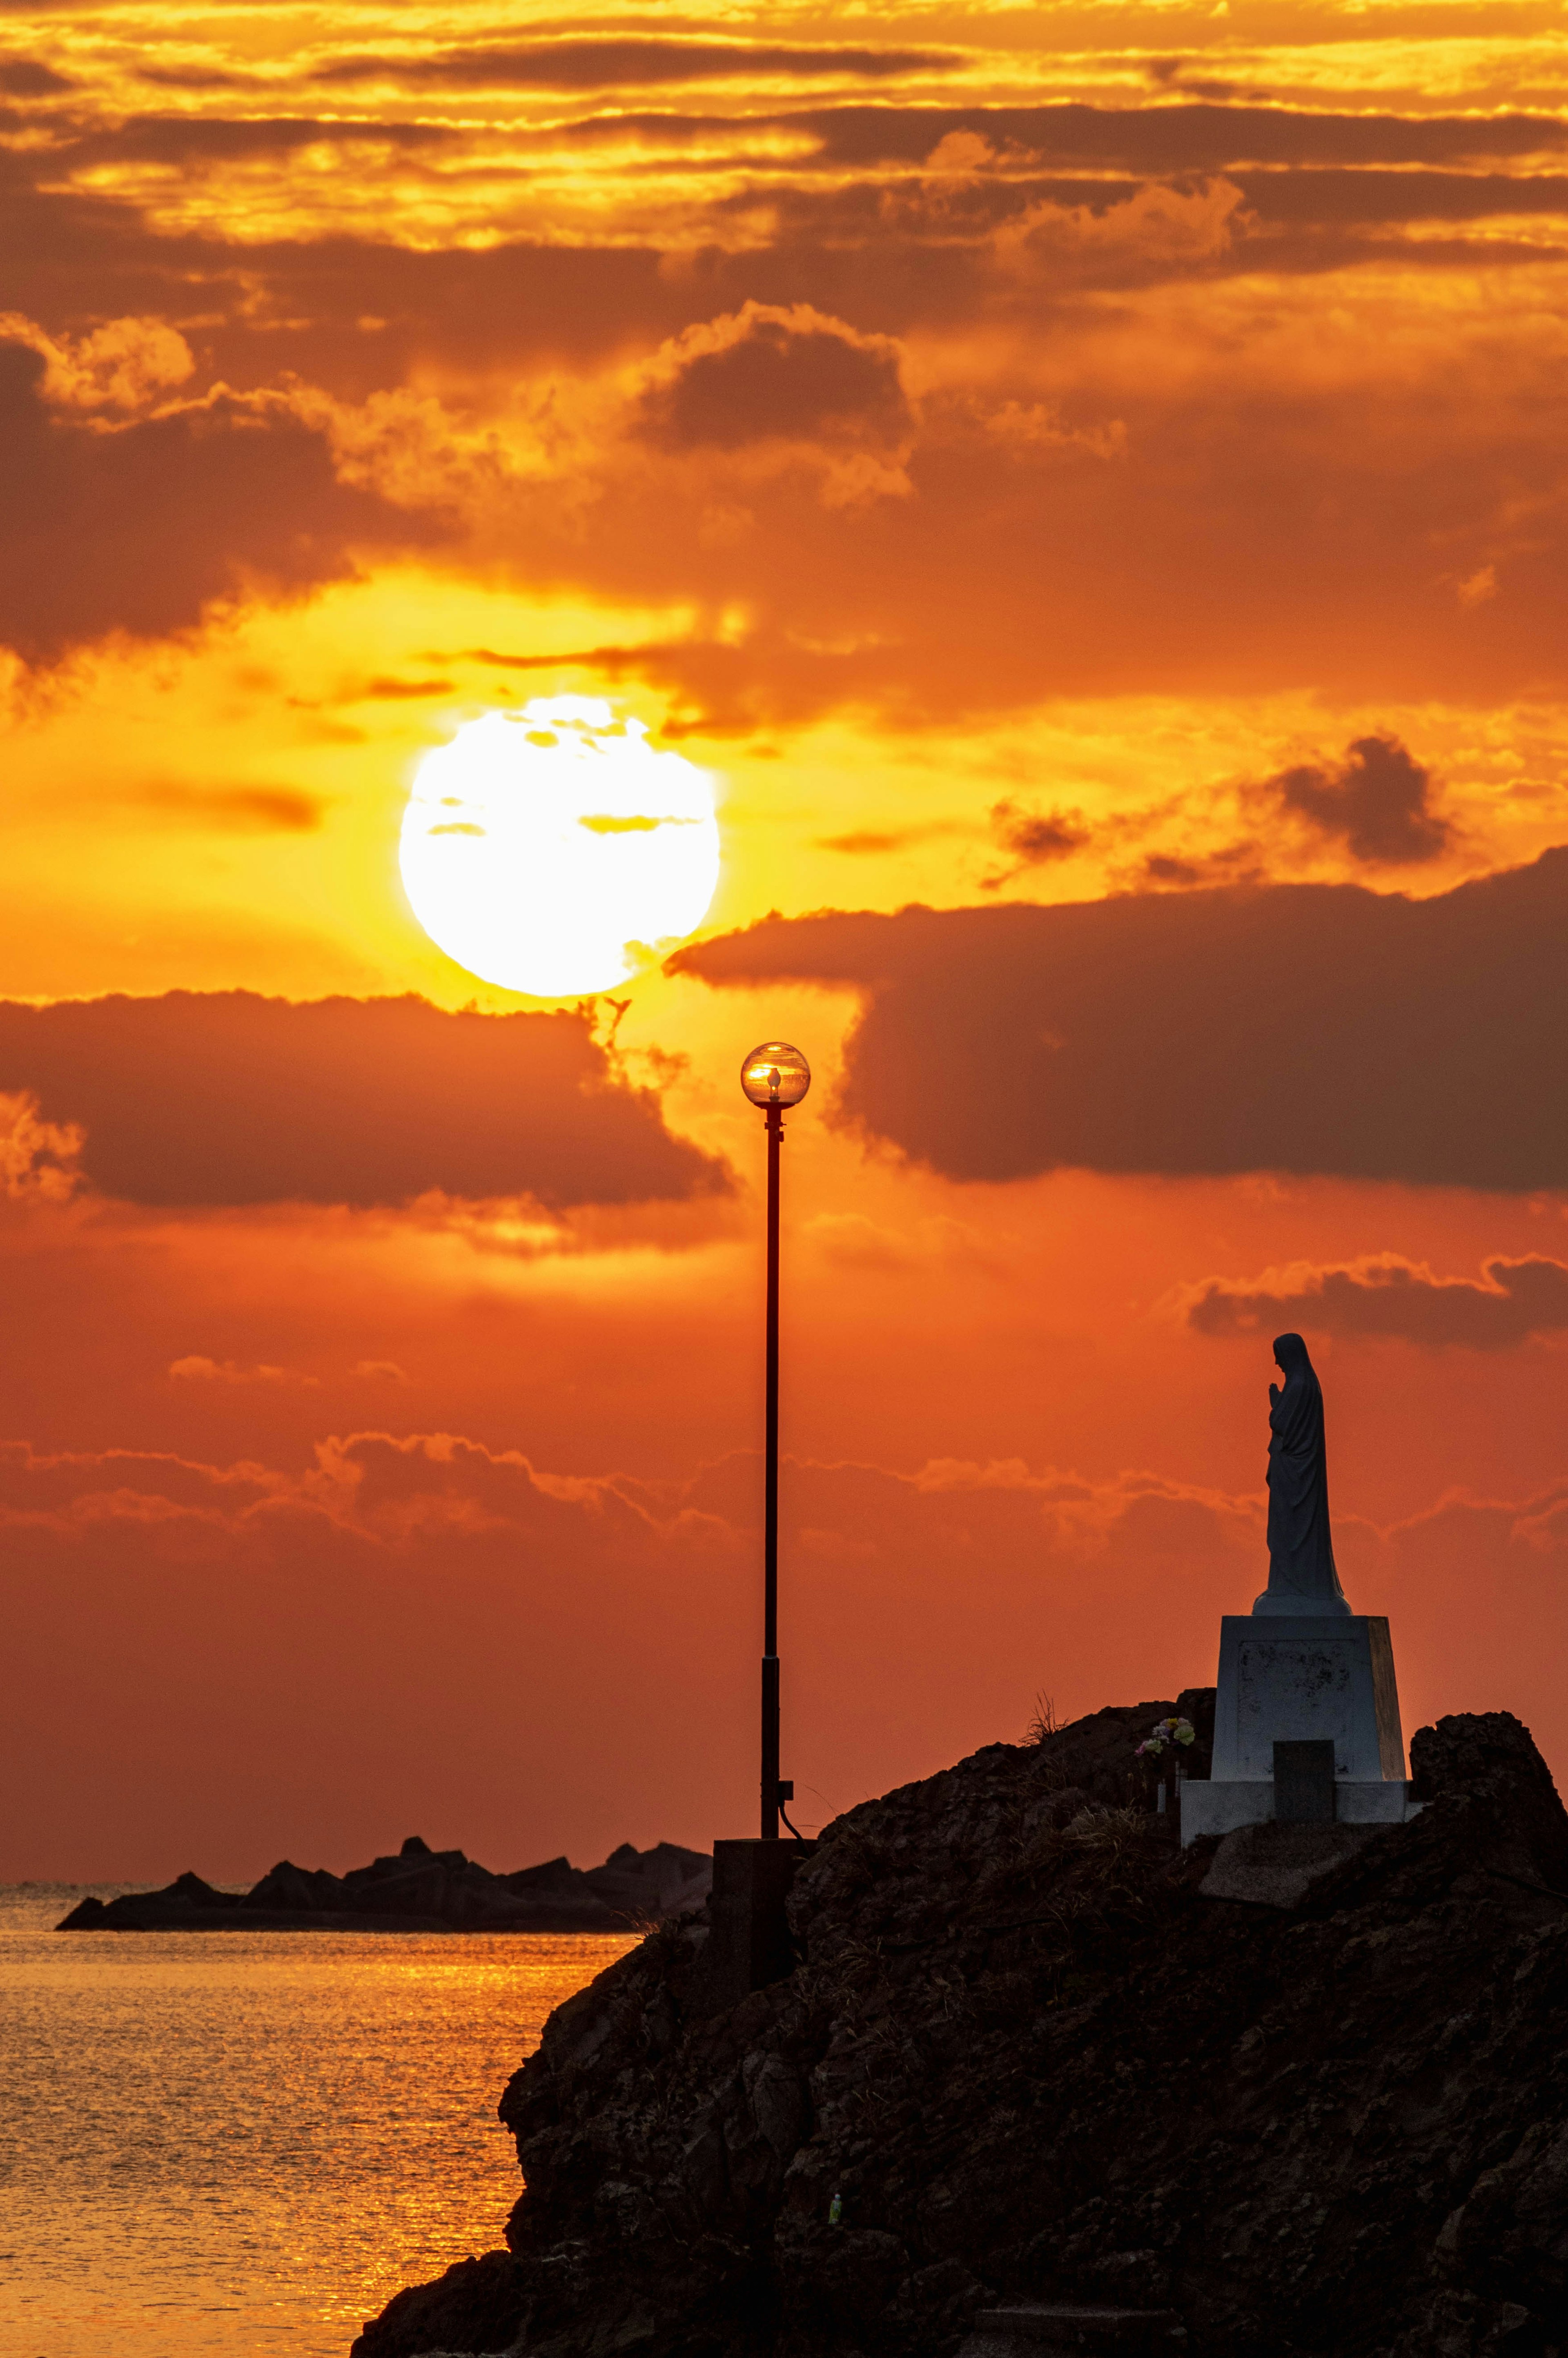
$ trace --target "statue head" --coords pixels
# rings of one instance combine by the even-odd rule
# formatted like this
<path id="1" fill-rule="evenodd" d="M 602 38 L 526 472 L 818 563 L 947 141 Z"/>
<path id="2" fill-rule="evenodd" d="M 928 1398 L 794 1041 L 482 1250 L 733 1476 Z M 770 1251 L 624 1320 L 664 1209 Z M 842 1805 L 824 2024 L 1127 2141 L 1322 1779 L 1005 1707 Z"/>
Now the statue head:
<path id="1" fill-rule="evenodd" d="M 1287 1333 L 1275 1337 L 1272 1347 L 1274 1359 L 1288 1379 L 1292 1376 L 1313 1372 L 1310 1358 L 1303 1337 L 1294 1333 Z"/>

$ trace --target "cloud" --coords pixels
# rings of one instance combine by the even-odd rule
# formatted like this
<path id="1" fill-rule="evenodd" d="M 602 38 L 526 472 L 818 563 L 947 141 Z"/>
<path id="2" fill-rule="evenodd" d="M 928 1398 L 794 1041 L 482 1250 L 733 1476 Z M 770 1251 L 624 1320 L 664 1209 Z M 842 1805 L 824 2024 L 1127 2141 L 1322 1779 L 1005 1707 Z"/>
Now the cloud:
<path id="1" fill-rule="evenodd" d="M 254 785 L 207 788 L 173 783 L 148 784 L 126 796 L 137 808 L 167 816 L 172 823 L 209 831 L 245 835 L 314 832 L 322 825 L 329 804 L 321 797 L 293 787 Z"/>
<path id="2" fill-rule="evenodd" d="M 257 1385 L 318 1389 L 320 1379 L 287 1368 L 265 1364 L 245 1368 L 231 1360 L 217 1362 L 202 1355 L 190 1355 L 171 1362 L 167 1373 L 177 1380 L 245 1386 Z"/>
<path id="3" fill-rule="evenodd" d="M 1400 171 L 1366 167 L 1349 171 L 1328 168 L 1302 172 L 1269 171 L 1237 175 L 1249 206 L 1262 222 L 1334 226 L 1422 222 L 1461 222 L 1529 214 L 1550 216 L 1568 211 L 1568 180 L 1562 174 L 1453 172 L 1414 167 Z"/>
<path id="4" fill-rule="evenodd" d="M 89 411 L 107 407 L 132 410 L 161 398 L 193 374 L 194 362 L 186 339 L 159 318 L 128 317 L 112 320 L 79 338 L 49 335 L 22 314 L 0 313 L 0 338 L 23 343 L 40 354 L 46 364 L 39 390 L 45 403 Z"/>
<path id="5" fill-rule="evenodd" d="M 806 111 L 789 119 L 816 132 L 826 157 L 839 164 L 920 163 L 953 133 L 975 134 L 997 153 L 1022 154 L 1044 162 L 1166 175 L 1233 170 L 1249 165 L 1452 165 L 1534 157 L 1568 147 L 1568 128 L 1555 114 L 1494 113 L 1485 117 L 1299 110 L 1284 106 L 1187 104 L 1119 108 L 1071 102 L 1033 106 L 943 106 L 854 103 Z"/>
<path id="6" fill-rule="evenodd" d="M 1043 264 L 1059 282 L 1066 275 L 1102 280 L 1121 256 L 1141 276 L 1153 265 L 1164 271 L 1173 265 L 1200 263 L 1229 252 L 1247 223 L 1242 191 L 1227 178 L 1214 178 L 1187 189 L 1153 181 L 1141 188 L 1117 190 L 1108 202 L 1103 189 L 1088 203 L 1063 204 L 1052 194 L 1026 205 L 1015 217 L 1000 223 L 996 239 L 997 258 L 1003 265 L 1036 277 Z"/>
<path id="7" fill-rule="evenodd" d="M 1295 1327 L 1346 1337 L 1393 1337 L 1427 1348 L 1502 1349 L 1568 1328 L 1568 1265 L 1546 1256 L 1495 1257 L 1484 1262 L 1481 1281 L 1436 1277 L 1427 1265 L 1390 1254 L 1332 1266 L 1298 1265 L 1247 1285 L 1213 1278 L 1189 1294 L 1185 1322 L 1197 1332 L 1217 1336 L 1275 1333 Z"/>
<path id="8" fill-rule="evenodd" d="M 377 1431 L 322 1439 L 302 1469 L 124 1448 L 59 1454 L 0 1444 L 0 1597 L 12 1677 L 4 1732 L 32 1802 L 6 1818 L 0 1877 L 258 1873 L 280 1850 L 347 1866 L 424 1821 L 502 1866 L 562 1850 L 598 1856 L 627 1832 L 703 1843 L 744 1817 L 754 1778 L 754 1606 L 762 1471 L 754 1456 L 730 1456 L 655 1486 L 618 1472 L 556 1474 L 516 1448 L 490 1448 L 462 1434 Z M 1043 1684 L 1065 1716 L 1211 1678 L 1214 1618 L 1253 1595 L 1266 1574 L 1262 1482 L 1244 1498 L 1140 1469 L 1093 1479 L 1051 1466 L 948 1457 L 909 1469 L 786 1458 L 781 1533 L 788 1572 L 787 1763 L 810 1823 L 1022 1728 Z M 1559 1749 L 1568 1485 L 1546 1480 L 1524 1499 L 1451 1498 L 1385 1532 L 1340 1510 L 1336 1542 L 1353 1602 L 1394 1614 L 1407 1727 L 1438 1709 L 1510 1704 Z"/>
<path id="9" fill-rule="evenodd" d="M 1091 903 L 778 919 L 676 952 L 669 968 L 725 986 L 785 979 L 858 989 L 865 1006 L 848 1044 L 839 1118 L 953 1178 L 1003 1182 L 1068 1165 L 1119 1174 L 1216 1174 L 1266 1169 L 1515 1192 L 1568 1186 L 1568 848 L 1422 901 L 1352 885 L 1260 885 L 1119 897 Z"/>
<path id="10" fill-rule="evenodd" d="M 914 848 L 918 844 L 944 835 L 968 831 L 958 823 L 940 821 L 887 829 L 861 828 L 816 839 L 815 848 L 851 857 L 877 857 Z"/>
<path id="11" fill-rule="evenodd" d="M 757 1458 L 730 1456 L 655 1486 L 618 1472 L 556 1474 L 517 1448 L 492 1448 L 461 1434 L 377 1431 L 322 1439 L 302 1470 L 125 1449 L 53 1454 L 0 1444 L 0 1594 L 12 1687 L 5 1728 L 38 1806 L 6 1819 L 0 1875 L 135 1874 L 163 1863 L 256 1873 L 281 1850 L 351 1863 L 425 1819 L 500 1866 L 565 1849 L 599 1855 L 633 1826 L 704 1844 L 742 1814 L 753 1772 L 752 1616 L 762 1493 Z M 809 1822 L 1022 1727 L 1047 1672 L 1059 1706 L 1156 1693 L 1192 1610 L 1192 1582 L 1247 1584 L 1260 1551 L 1260 1504 L 1134 1471 L 1095 1483 L 1048 1468 L 945 1460 L 911 1472 L 787 1459 L 783 1469 L 783 1537 L 789 1571 L 788 1760 Z M 1152 1581 L 1157 1593 L 1133 1624 L 1130 1597 Z"/>
<path id="12" fill-rule="evenodd" d="M 19 1202 L 66 1203 L 77 1190 L 81 1175 L 78 1160 L 85 1137 L 78 1125 L 52 1123 L 40 1119 L 37 1098 L 26 1091 L 0 1094 L 0 1186 L 7 1197 Z"/>
<path id="13" fill-rule="evenodd" d="M 77 87 L 71 80 L 39 61 L 23 58 L 12 58 L 0 64 L 0 91 L 9 95 L 25 98 L 54 96 Z"/>
<path id="14" fill-rule="evenodd" d="M 1392 735 L 1371 735 L 1354 741 L 1338 764 L 1302 763 L 1287 769 L 1270 781 L 1265 792 L 1277 796 L 1280 804 L 1329 839 L 1342 842 L 1357 860 L 1371 866 L 1413 865 L 1437 859 L 1450 845 L 1451 829 L 1431 808 L 1431 773 Z"/>
<path id="15" fill-rule="evenodd" d="M 326 442 L 277 403 L 226 395 L 105 431 L 50 415 L 45 405 L 46 358 L 22 344 L 0 342 L 0 499 L 7 522 L 0 546 L 0 639 L 31 660 L 52 657 L 70 645 L 118 631 L 146 638 L 194 625 L 207 606 L 250 579 L 289 591 L 351 573 L 357 546 L 429 543 L 438 528 L 336 480 Z"/>
<path id="16" fill-rule="evenodd" d="M 81 139 L 0 157 L 14 296 L 49 321 L 184 319 L 200 382 L 254 386 L 298 371 L 287 409 L 320 434 L 339 482 L 392 500 L 395 479 L 476 522 L 470 562 L 634 610 L 668 599 L 759 617 L 723 709 L 768 723 L 839 704 L 906 720 L 1030 705 L 1054 693 L 1255 694 L 1303 687 L 1373 711 L 1431 696 L 1497 701 L 1561 683 L 1563 579 L 1554 413 L 1539 396 L 1543 295 L 1496 296 L 1514 259 L 1551 271 L 1562 204 L 1563 124 L 1481 96 L 1440 116 L 1398 113 L 1389 96 L 1292 105 L 789 105 L 749 44 L 657 38 L 681 71 L 708 52 L 756 69 L 719 111 L 589 104 L 398 124 L 390 93 L 262 120 L 263 99 L 141 115 L 83 99 Z M 460 46 L 412 31 L 398 72 L 530 57 L 604 63 L 600 38 Z M 802 452 L 834 452 L 832 488 L 803 516 Z M 644 445 L 631 461 L 611 422 L 630 375 Z M 778 328 L 806 312 L 840 339 L 826 354 Z M 301 498 L 303 528 L 347 551 L 329 509 Z M 759 326 L 731 352 L 711 331 L 752 303 Z M 415 404 L 446 416 L 450 463 L 414 423 Z M 95 559 L 85 537 L 62 555 L 87 600 Z M 1491 567 L 1504 594 L 1466 605 L 1457 590 Z M 477 447 L 492 432 L 514 465 L 482 472 Z M 1454 236 L 1383 234 L 1404 222 L 1450 222 Z M 219 496 L 192 528 L 198 544 L 221 533 Z M 138 600 L 158 589 L 152 564 L 132 577 Z M 1415 282 L 1454 273 L 1441 304 Z M 802 632 L 829 654 L 778 651 Z M 837 363 L 829 399 L 807 362 Z M 269 67 L 265 105 L 292 103 Z M 693 685 L 687 717 L 718 707 Z M 1505 235 L 1510 205 L 1535 222 Z"/>
<path id="17" fill-rule="evenodd" d="M 291 1201 L 362 1206 L 401 1204 L 435 1191 L 467 1200 L 529 1196 L 551 1209 L 688 1198 L 727 1187 L 726 1169 L 665 1130 L 655 1096 L 622 1084 L 583 1016 L 573 1013 L 449 1014 L 414 997 L 362 1001 L 340 997 L 299 1005 L 247 992 L 175 993 L 155 999 L 115 997 L 37 1007 L 0 1001 L 0 1088 L 28 1093 L 43 1121 L 86 1133 L 78 1151 L 81 1174 L 103 1195 L 146 1206 L 199 1207 Z"/>
<path id="18" fill-rule="evenodd" d="M 310 77 L 320 82 L 386 81 L 404 86 L 445 85 L 516 89 L 594 90 L 735 79 L 881 78 L 949 70 L 963 62 L 962 53 L 950 50 L 793 45 L 626 36 L 548 39 L 513 45 L 454 49 L 402 56 L 358 56 L 329 61 Z"/>
<path id="19" fill-rule="evenodd" d="M 1088 844 L 1092 837 L 1079 812 L 1055 811 L 1042 813 L 1024 810 L 1012 798 L 1004 798 L 990 807 L 989 818 L 991 833 L 1013 861 L 1010 869 L 984 880 L 985 889 L 993 890 L 1032 867 L 1054 863 L 1069 857 Z"/>
<path id="20" fill-rule="evenodd" d="M 785 309 L 749 301 L 740 312 L 692 330 L 660 358 L 657 374 L 641 400 L 640 427 L 647 439 L 671 451 L 730 450 L 771 440 L 829 444 L 860 439 L 896 443 L 912 423 L 901 384 L 896 350 L 886 338 L 868 337 L 804 304 Z"/>

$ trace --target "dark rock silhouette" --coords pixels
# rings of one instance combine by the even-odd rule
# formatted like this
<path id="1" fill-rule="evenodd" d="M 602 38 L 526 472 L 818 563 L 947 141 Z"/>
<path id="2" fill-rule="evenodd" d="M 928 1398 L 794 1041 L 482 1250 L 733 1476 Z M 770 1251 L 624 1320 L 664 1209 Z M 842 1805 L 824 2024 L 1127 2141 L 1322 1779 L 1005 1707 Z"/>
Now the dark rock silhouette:
<path id="1" fill-rule="evenodd" d="M 81 1901 L 58 1930 L 380 1930 L 614 1932 L 646 1923 L 704 1902 L 712 1879 L 708 1855 L 664 1842 L 644 1853 L 622 1844 L 600 1868 L 575 1870 L 564 1857 L 509 1874 L 494 1875 L 456 1849 L 433 1853 L 419 1836 L 409 1836 L 399 1852 L 339 1877 L 281 1861 L 244 1894 L 221 1892 L 189 1872 L 161 1891 Z"/>
<path id="2" fill-rule="evenodd" d="M 791 1978 L 715 2014 L 705 1995 L 700 1918 L 660 1929 L 558 2011 L 502 2101 L 527 2182 L 507 2229 L 508 2245 L 400 2294 L 354 2343 L 356 2358 L 514 2349 L 539 2358 L 950 2358 L 985 2311 L 1054 2300 L 1175 2312 L 1206 2358 L 1538 2358 L 1568 2341 L 1568 1820 L 1528 1732 L 1506 1713 L 1442 1720 L 1411 1745 L 1423 1813 L 1325 1863 L 1288 1907 L 1203 1896 L 1215 1845 L 1178 1849 L 1175 1823 L 1143 1807 L 1133 1747 L 1173 1708 L 1204 1724 L 1205 1693 L 1100 1713 L 1028 1747 L 991 1746 L 953 1769 L 852 1811 L 827 1829 L 790 1903 L 803 1959 Z M 967 2358 L 1025 2358 L 1031 2345 L 986 2326 Z"/>

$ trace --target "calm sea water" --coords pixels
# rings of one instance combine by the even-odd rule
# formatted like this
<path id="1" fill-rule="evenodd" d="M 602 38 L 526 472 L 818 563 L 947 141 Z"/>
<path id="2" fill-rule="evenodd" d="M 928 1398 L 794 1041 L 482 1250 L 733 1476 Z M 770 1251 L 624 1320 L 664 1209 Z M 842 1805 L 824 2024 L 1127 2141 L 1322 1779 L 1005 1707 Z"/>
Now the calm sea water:
<path id="1" fill-rule="evenodd" d="M 360 2325 L 402 2286 L 495 2244 L 519 2185 L 514 2147 L 494 2115 L 506 2077 L 536 2044 L 548 2012 L 632 1945 L 625 1938 L 293 1934 L 54 1934 L 52 1926 L 91 1886 L 0 1887 L 0 2358 L 342 2358 Z"/>

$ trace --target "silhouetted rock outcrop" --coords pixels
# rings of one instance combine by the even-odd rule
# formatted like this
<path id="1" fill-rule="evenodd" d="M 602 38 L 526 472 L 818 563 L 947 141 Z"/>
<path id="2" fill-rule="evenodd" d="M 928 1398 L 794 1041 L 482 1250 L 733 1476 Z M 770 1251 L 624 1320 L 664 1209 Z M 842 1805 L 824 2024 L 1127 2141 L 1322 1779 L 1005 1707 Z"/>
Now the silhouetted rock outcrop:
<path id="1" fill-rule="evenodd" d="M 638 1927 L 705 1900 L 712 1877 L 708 1855 L 664 1843 L 643 1854 L 623 1844 L 603 1866 L 582 1872 L 563 1858 L 506 1875 L 494 1875 L 456 1849 L 433 1853 L 419 1836 L 409 1836 L 398 1852 L 340 1877 L 280 1861 L 244 1895 L 218 1891 L 189 1872 L 161 1891 L 81 1901 L 58 1930 L 305 1929 L 614 1932 Z"/>
<path id="2" fill-rule="evenodd" d="M 1526 1729 L 1506 1713 L 1442 1720 L 1411 1746 L 1422 1813 L 1326 1862 L 1288 1909 L 1204 1896 L 1215 1844 L 1178 1850 L 1174 1824 L 1141 1805 L 1132 1747 L 1168 1703 L 1101 1713 L 1028 1747 L 998 1747 L 838 1819 L 798 1877 L 790 1907 L 804 1960 L 791 1977 L 717 2015 L 704 2007 L 701 1920 L 666 1924 L 559 2010 L 501 2103 L 527 2180 L 500 2250 L 399 2295 L 353 2345 L 358 2358 L 513 2349 L 543 2358 L 1024 2358 L 1030 2344 L 977 2317 L 1028 2302 L 1086 2301 L 1175 2312 L 1202 2358 L 1545 2358 L 1568 2338 L 1568 1820 Z"/>

